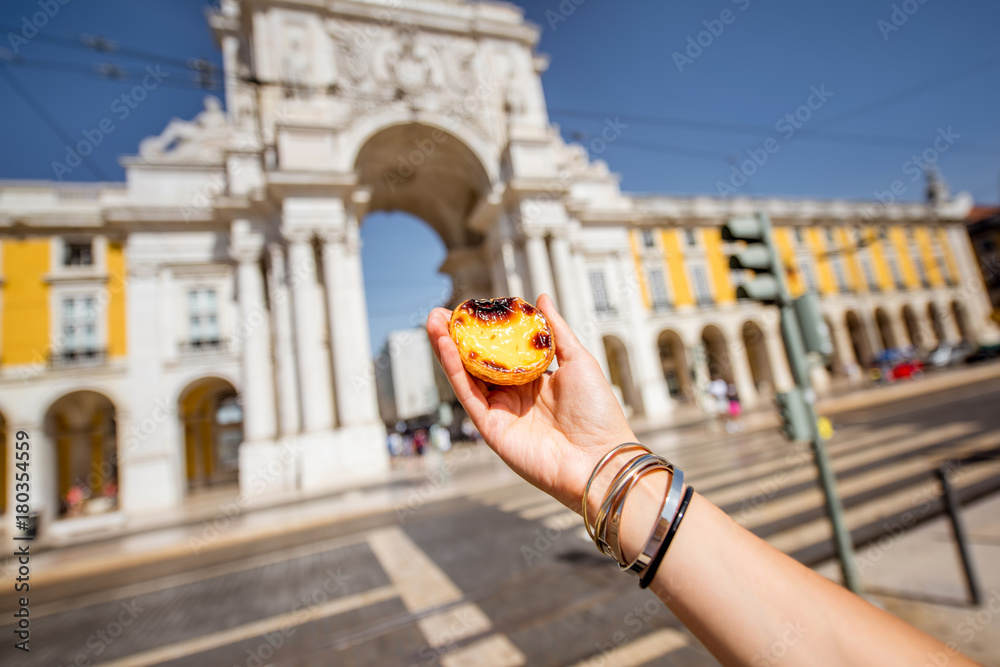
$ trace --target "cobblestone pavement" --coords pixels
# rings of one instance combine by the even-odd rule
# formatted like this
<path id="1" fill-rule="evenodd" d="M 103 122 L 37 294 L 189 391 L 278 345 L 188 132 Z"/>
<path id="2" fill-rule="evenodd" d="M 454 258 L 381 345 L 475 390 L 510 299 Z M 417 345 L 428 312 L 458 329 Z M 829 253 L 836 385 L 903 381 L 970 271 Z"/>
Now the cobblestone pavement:
<path id="1" fill-rule="evenodd" d="M 410 513 L 387 512 L 200 555 L 192 555 L 149 566 L 136 566 L 32 591 L 32 652 L 27 655 L 4 646 L 0 652 L 3 665 L 389 665 L 443 667 L 526 665 L 711 665 L 718 664 L 657 599 L 639 589 L 584 538 L 581 519 L 514 477 L 502 484 L 417 507 Z M 995 380 L 932 396 L 837 415 L 838 434 L 829 445 L 850 525 L 858 544 L 885 534 L 904 511 L 926 525 L 940 514 L 930 473 L 940 460 L 996 450 L 998 444 L 1000 381 Z M 818 564 L 832 555 L 829 530 L 808 449 L 783 442 L 771 431 L 699 440 L 693 447 L 652 436 L 646 440 L 685 467 L 694 486 L 751 530 L 806 563 Z M 970 466 L 952 474 L 962 500 L 992 497 L 1000 487 L 1000 469 Z M 9 593 L 1 593 L 0 608 L 6 619 L 15 605 Z M 0 627 L 0 636 L 12 637 L 10 624 Z"/>

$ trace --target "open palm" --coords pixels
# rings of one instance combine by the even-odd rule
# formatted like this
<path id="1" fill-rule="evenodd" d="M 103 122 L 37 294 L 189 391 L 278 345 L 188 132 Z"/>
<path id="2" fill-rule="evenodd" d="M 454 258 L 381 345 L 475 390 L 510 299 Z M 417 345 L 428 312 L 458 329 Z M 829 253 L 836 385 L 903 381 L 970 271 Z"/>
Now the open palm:
<path id="1" fill-rule="evenodd" d="M 515 472 L 575 511 L 579 511 L 583 488 L 596 462 L 615 445 L 635 439 L 623 413 L 596 360 L 582 345 L 562 318 L 547 295 L 542 295 L 537 304 L 552 328 L 559 368 L 530 383 L 510 386 L 490 385 L 465 372 L 456 346 L 449 336 L 448 327 L 451 312 L 442 308 L 433 309 L 428 319 L 427 328 L 432 347 L 460 401 L 487 443 Z"/>

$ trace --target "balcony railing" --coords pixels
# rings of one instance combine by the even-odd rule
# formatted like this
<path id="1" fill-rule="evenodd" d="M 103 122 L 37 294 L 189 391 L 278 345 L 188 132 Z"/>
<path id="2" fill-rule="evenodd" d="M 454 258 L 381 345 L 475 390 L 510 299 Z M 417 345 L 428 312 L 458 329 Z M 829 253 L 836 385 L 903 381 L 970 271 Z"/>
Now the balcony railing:
<path id="1" fill-rule="evenodd" d="M 51 369 L 104 366 L 107 361 L 107 351 L 104 349 L 74 349 L 49 352 L 48 364 Z"/>
<path id="2" fill-rule="evenodd" d="M 225 352 L 230 350 L 230 340 L 227 338 L 214 338 L 212 339 L 197 339 L 180 342 L 179 349 L 182 354 L 195 354 L 215 352 Z"/>

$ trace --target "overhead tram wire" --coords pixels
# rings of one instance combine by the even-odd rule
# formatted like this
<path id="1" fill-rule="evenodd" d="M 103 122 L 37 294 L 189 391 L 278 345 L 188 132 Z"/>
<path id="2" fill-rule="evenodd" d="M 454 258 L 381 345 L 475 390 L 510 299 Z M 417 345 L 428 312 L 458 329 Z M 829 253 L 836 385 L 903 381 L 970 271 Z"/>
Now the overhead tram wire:
<path id="1" fill-rule="evenodd" d="M 795 135 L 804 140 L 808 140 L 871 146 L 876 144 L 888 147 L 898 147 L 910 149 L 920 141 L 903 137 L 852 133 L 831 132 L 824 129 L 873 112 L 949 84 L 968 75 L 1000 65 L 1000 57 L 985 60 L 926 80 L 840 113 L 823 122 L 814 122 L 811 127 L 798 129 Z M 773 127 L 737 123 L 615 112 L 599 112 L 550 107 L 549 112 L 554 115 L 601 120 L 617 115 L 637 124 L 680 129 L 691 129 L 718 133 L 756 136 L 773 131 Z M 1000 146 L 985 144 L 957 143 L 951 149 L 995 155 L 1000 155 Z"/>
<path id="2" fill-rule="evenodd" d="M 74 141 L 69 135 L 48 112 L 43 105 L 34 98 L 8 70 L 8 65 L 0 62 L 0 75 L 14 91 L 48 128 L 55 136 L 67 146 L 73 145 Z M 103 181 L 111 180 L 105 172 L 93 161 L 86 156 L 81 155 L 80 158 L 82 162 L 93 175 Z"/>
<path id="3" fill-rule="evenodd" d="M 99 63 L 92 66 L 47 61 L 21 59 L 7 62 L 13 68 L 37 69 L 51 71 L 94 76 L 104 81 L 110 82 L 123 81 L 140 81 L 147 76 L 145 71 L 134 73 L 110 63 Z M 184 78 L 169 78 L 173 76 L 186 74 L 167 70 L 168 77 L 157 84 L 180 90 L 203 90 L 214 91 L 219 90 L 219 86 L 214 82 L 208 85 L 192 79 Z M 105 72 L 98 68 L 102 66 L 109 66 Z"/>

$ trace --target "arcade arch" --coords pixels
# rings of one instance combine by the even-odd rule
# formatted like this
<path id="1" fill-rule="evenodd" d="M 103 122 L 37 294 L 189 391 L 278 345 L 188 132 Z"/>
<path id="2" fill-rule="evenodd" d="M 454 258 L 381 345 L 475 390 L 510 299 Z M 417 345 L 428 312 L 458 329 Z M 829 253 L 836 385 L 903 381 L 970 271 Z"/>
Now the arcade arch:
<path id="1" fill-rule="evenodd" d="M 628 349 L 619 337 L 609 334 L 602 337 L 608 363 L 608 367 L 612 385 L 620 390 L 623 403 L 631 414 L 626 416 L 633 416 L 642 413 L 642 403 L 634 379 L 630 363 Z"/>
<path id="2" fill-rule="evenodd" d="M 189 491 L 205 487 L 236 482 L 239 471 L 239 447 L 243 440 L 243 413 L 239 397 L 235 389 L 228 381 L 215 377 L 206 377 L 191 382 L 181 394 L 178 400 L 178 409 L 183 431 L 185 458 L 185 477 Z"/>
<path id="3" fill-rule="evenodd" d="M 886 350 L 897 348 L 898 344 L 893 329 L 891 320 L 883 308 L 877 308 L 875 311 L 875 318 L 880 341 L 883 349 Z"/>
<path id="4" fill-rule="evenodd" d="M 118 466 L 116 408 L 109 398 L 93 390 L 80 390 L 66 394 L 54 402 L 47 411 L 44 422 L 45 431 L 55 447 L 56 461 L 56 486 L 58 513 L 62 516 L 77 516 L 108 511 L 117 508 L 118 490 Z"/>
<path id="5" fill-rule="evenodd" d="M 658 348 L 662 371 L 671 398 L 681 402 L 690 402 L 694 397 L 691 374 L 688 364 L 684 344 L 679 334 L 672 330 L 663 330 L 658 337 Z"/>
<path id="6" fill-rule="evenodd" d="M 759 325 L 752 321 L 747 321 L 742 328 L 742 337 L 755 387 L 759 393 L 767 393 L 774 390 L 774 381 L 771 363 L 763 332 Z"/>
<path id="7" fill-rule="evenodd" d="M 728 383 L 733 383 L 734 379 L 725 337 L 721 330 L 716 325 L 708 325 L 702 331 L 702 341 L 705 347 L 710 380 L 722 379 Z"/>
<path id="8" fill-rule="evenodd" d="M 845 315 L 845 321 L 851 341 L 853 352 L 858 363 L 862 366 L 867 366 L 871 361 L 872 357 L 872 353 L 865 327 L 858 315 L 853 311 L 848 311 Z"/>

